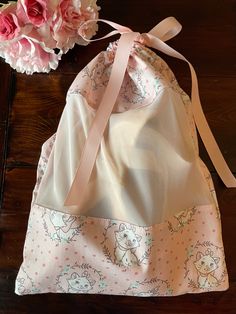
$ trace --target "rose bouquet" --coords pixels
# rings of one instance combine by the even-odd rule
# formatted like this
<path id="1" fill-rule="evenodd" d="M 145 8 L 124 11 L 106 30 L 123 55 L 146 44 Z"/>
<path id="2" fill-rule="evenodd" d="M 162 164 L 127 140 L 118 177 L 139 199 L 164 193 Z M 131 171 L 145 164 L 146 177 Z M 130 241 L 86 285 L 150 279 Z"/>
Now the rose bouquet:
<path id="1" fill-rule="evenodd" d="M 73 48 L 75 44 L 86 45 L 88 42 L 83 39 L 78 32 L 79 28 L 85 21 L 98 18 L 98 12 L 100 8 L 96 5 L 96 0 L 19 0 L 16 2 L 9 2 L 0 6 L 0 56 L 13 68 L 22 73 L 31 74 L 35 72 L 48 72 L 52 69 L 56 69 L 61 58 L 62 54 Z M 89 39 L 97 32 L 97 22 L 87 24 L 83 29 L 83 35 Z"/>

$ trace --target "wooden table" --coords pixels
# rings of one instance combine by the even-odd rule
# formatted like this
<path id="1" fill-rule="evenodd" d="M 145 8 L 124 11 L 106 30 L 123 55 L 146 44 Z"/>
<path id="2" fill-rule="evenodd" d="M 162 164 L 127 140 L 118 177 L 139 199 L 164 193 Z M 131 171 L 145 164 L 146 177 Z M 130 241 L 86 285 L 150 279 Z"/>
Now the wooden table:
<path id="1" fill-rule="evenodd" d="M 1 190 L 0 199 L 1 208 L 0 213 L 0 313 L 86 313 L 206 313 L 236 313 L 236 189 L 227 189 L 217 175 L 201 143 L 200 147 L 201 157 L 206 163 L 213 176 L 222 216 L 223 236 L 227 264 L 230 280 L 230 289 L 224 292 L 208 293 L 175 297 L 160 297 L 146 298 L 97 295 L 77 295 L 49 294 L 25 296 L 21 297 L 14 294 L 14 283 L 17 272 L 22 261 L 22 254 L 33 187 L 35 183 L 36 168 L 42 143 L 55 132 L 65 103 L 66 91 L 77 74 L 96 54 L 105 49 L 109 41 L 114 39 L 107 39 L 82 48 L 78 46 L 64 56 L 57 70 L 48 74 L 36 74 L 32 76 L 17 73 L 4 63 L 0 62 L 0 186 Z M 189 1 L 185 0 L 173 1 L 169 0 L 161 1 L 150 0 L 142 1 L 112 1 L 104 0 L 98 2 L 102 8 L 100 16 L 128 26 L 140 32 L 146 32 L 166 16 L 175 16 L 183 26 L 182 32 L 169 43 L 191 61 L 198 74 L 202 104 L 207 120 L 232 171 L 236 172 L 236 55 L 236 0 L 221 0 Z M 182 88 L 189 92 L 191 85 L 188 67 L 181 62 L 160 54 L 172 68 Z"/>

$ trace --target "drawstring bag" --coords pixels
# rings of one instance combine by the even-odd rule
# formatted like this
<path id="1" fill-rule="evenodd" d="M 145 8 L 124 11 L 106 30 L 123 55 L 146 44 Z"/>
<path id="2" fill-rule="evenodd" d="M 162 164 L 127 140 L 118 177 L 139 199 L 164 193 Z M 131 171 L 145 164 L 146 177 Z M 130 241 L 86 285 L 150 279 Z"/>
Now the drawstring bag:
<path id="1" fill-rule="evenodd" d="M 165 43 L 181 30 L 181 26 L 172 16 L 161 22 L 148 33 L 140 34 L 126 27 L 107 21 L 116 30 L 105 36 L 121 33 L 120 39 L 108 45 L 107 50 L 98 54 L 77 76 L 68 91 L 64 110 L 56 133 L 43 144 L 37 171 L 37 181 L 34 189 L 23 254 L 23 261 L 16 278 L 15 293 L 19 295 L 43 293 L 80 293 L 143 296 L 171 296 L 183 294 L 227 290 L 229 285 L 222 238 L 220 214 L 211 175 L 199 155 L 196 127 L 220 177 L 227 187 L 236 187 L 236 181 L 229 169 L 218 147 L 210 130 L 200 104 L 196 74 L 191 64 L 180 54 Z M 174 75 L 166 63 L 149 48 L 154 48 L 166 54 L 188 62 L 192 78 L 192 89 L 191 100 L 178 84 Z M 83 27 L 79 30 L 83 37 Z"/>

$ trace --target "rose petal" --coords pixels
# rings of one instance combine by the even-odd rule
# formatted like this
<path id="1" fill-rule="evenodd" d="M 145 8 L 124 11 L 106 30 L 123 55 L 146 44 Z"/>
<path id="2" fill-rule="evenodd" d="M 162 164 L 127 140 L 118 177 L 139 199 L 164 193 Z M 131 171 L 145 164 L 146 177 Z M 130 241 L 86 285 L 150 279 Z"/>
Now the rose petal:
<path id="1" fill-rule="evenodd" d="M 61 58 L 61 53 L 57 54 L 52 50 L 46 48 L 39 44 L 40 43 L 35 42 L 28 38 L 23 38 L 10 44 L 4 46 L 5 49 L 0 49 L 0 56 L 4 58 L 6 62 L 10 64 L 10 66 L 18 72 L 29 74 L 33 74 L 35 72 L 41 72 L 48 73 L 52 69 L 56 70 L 58 63 Z"/>

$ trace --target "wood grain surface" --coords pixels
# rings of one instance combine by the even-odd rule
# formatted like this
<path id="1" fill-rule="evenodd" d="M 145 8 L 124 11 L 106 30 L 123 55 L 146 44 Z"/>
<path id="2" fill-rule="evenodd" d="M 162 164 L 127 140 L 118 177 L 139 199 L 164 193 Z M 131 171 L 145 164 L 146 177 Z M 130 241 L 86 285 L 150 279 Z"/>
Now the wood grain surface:
<path id="1" fill-rule="evenodd" d="M 23 249 L 33 187 L 36 179 L 36 168 L 42 143 L 55 132 L 65 103 L 66 92 L 78 72 L 113 39 L 108 39 L 82 47 L 78 46 L 64 56 L 57 70 L 47 74 L 35 74 L 31 76 L 17 73 L 2 61 L 0 63 L 0 220 L 0 313 L 8 314 L 37 313 L 139 313 L 203 313 L 236 313 L 236 189 L 227 189 L 220 180 L 213 167 L 200 140 L 200 155 L 212 173 L 222 216 L 223 239 L 230 282 L 230 287 L 227 291 L 184 295 L 176 297 L 155 297 L 143 298 L 126 296 L 50 294 L 20 296 L 14 295 L 14 285 L 17 272 L 22 261 Z M 209 0 L 199 1 L 175 0 L 117 1 L 101 0 L 97 2 L 101 7 L 100 17 L 112 20 L 125 25 L 139 32 L 146 32 L 167 16 L 175 16 L 183 26 L 182 32 L 168 43 L 179 51 L 192 62 L 198 75 L 202 104 L 206 117 L 226 160 L 234 174 L 236 173 L 236 16 L 236 0 Z M 174 72 L 181 87 L 189 93 L 191 84 L 188 67 L 182 62 L 171 58 L 157 52 L 169 65 Z M 100 25 L 101 33 L 107 29 Z"/>

